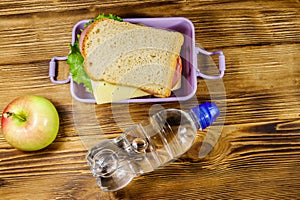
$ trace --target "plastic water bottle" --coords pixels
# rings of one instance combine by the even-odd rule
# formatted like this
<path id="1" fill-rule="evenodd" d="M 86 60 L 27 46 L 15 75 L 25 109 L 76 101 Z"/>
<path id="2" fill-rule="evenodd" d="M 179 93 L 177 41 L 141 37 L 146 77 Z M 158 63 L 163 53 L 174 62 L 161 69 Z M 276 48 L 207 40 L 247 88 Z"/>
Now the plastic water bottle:
<path id="1" fill-rule="evenodd" d="M 120 136 L 112 140 L 108 139 L 101 142 L 90 149 L 86 157 L 92 173 L 96 178 L 96 180 L 101 189 L 105 191 L 115 191 L 124 187 L 137 175 L 153 171 L 163 166 L 183 154 L 191 147 L 196 136 L 197 130 L 202 130 L 211 125 L 216 119 L 220 113 L 215 103 L 206 103 L 194 107 L 188 112 L 176 109 L 169 109 L 163 110 L 153 115 L 146 120 L 129 128 Z"/>

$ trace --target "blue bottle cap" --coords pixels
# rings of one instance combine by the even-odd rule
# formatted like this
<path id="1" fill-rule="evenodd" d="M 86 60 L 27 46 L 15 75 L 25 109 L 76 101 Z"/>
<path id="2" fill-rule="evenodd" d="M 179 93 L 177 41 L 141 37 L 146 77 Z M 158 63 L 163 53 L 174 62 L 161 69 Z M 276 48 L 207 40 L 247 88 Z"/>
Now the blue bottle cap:
<path id="1" fill-rule="evenodd" d="M 191 110 L 193 111 L 197 118 L 199 123 L 200 123 L 202 129 L 204 129 L 212 124 L 217 118 L 220 114 L 220 112 L 216 104 L 214 103 L 213 103 L 208 102 L 204 103 L 192 108 Z"/>

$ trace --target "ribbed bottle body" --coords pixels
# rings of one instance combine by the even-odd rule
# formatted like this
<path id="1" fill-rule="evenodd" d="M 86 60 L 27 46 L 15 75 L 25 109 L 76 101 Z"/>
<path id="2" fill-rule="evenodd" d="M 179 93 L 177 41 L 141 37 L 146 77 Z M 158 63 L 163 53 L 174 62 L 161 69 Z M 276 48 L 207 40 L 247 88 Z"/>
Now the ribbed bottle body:
<path id="1" fill-rule="evenodd" d="M 96 178 L 98 184 L 104 191 L 114 191 L 124 187 L 137 175 L 153 171 L 167 164 L 180 156 L 190 149 L 195 139 L 198 129 L 205 128 L 213 123 L 219 115 L 219 111 L 216 105 L 212 103 L 205 103 L 194 107 L 188 112 L 176 109 L 169 109 L 163 110 L 153 115 L 147 119 L 129 128 L 120 136 L 112 140 L 106 139 L 90 149 L 86 157 L 92 173 Z"/>

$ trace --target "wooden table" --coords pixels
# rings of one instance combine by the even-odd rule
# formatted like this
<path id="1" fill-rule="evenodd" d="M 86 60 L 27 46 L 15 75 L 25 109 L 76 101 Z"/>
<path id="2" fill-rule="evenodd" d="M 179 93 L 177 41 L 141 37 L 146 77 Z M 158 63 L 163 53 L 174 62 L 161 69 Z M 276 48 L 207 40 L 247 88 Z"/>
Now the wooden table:
<path id="1" fill-rule="evenodd" d="M 51 100 L 58 110 L 60 117 L 60 130 L 55 142 L 44 150 L 28 153 L 17 150 L 8 145 L 0 133 L 0 199 L 129 199 L 300 199 L 300 193 L 300 44 L 300 3 L 296 0 L 253 1 L 192 0 L 188 1 L 104 1 L 25 1 L 6 1 L 0 1 L 0 106 L 2 110 L 14 98 L 27 94 L 41 95 Z M 195 24 L 196 42 L 208 51 L 223 50 L 226 57 L 227 71 L 222 81 L 208 81 L 198 78 L 198 88 L 194 101 L 201 103 L 212 100 L 221 105 L 222 115 L 213 128 L 198 133 L 195 143 L 189 151 L 173 163 L 154 172 L 137 177 L 125 188 L 116 192 L 104 192 L 100 190 L 90 172 L 85 159 L 88 146 L 83 138 L 84 133 L 101 129 L 106 136 L 112 138 L 118 135 L 131 124 L 147 118 L 149 109 L 168 108 L 181 108 L 182 104 L 177 102 L 156 104 L 152 103 L 113 105 L 82 105 L 73 100 L 69 91 L 69 85 L 55 85 L 50 82 L 48 75 L 48 63 L 53 56 L 64 56 L 68 54 L 72 28 L 79 20 L 92 18 L 103 12 L 116 14 L 122 17 L 161 17 L 180 16 L 188 18 Z M 84 121 L 80 123 L 82 109 L 91 109 L 91 114 L 98 125 Z M 68 72 L 67 67 L 61 67 L 60 73 L 63 78 Z M 205 149 L 199 159 L 199 152 L 202 145 Z M 211 134 L 207 141 L 202 141 L 207 134 Z M 211 152 L 209 146 L 217 141 Z M 184 105 L 191 105 L 191 100 Z"/>

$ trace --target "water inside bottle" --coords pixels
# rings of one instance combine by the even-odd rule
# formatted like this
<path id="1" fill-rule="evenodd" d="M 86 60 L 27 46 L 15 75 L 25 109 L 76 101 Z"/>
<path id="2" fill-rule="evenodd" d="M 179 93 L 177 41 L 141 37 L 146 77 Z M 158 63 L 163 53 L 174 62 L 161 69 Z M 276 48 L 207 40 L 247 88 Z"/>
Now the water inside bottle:
<path id="1" fill-rule="evenodd" d="M 164 110 L 151 117 L 153 123 L 152 123 L 155 128 L 154 134 L 150 135 L 150 141 L 160 161 L 160 166 L 162 166 L 168 162 L 176 158 L 186 152 L 191 146 L 195 138 L 196 134 L 196 128 L 193 122 L 188 114 L 180 110 L 172 109 L 167 109 L 169 110 Z"/>
<path id="2" fill-rule="evenodd" d="M 113 140 L 104 141 L 100 144 L 91 149 L 87 157 L 90 166 L 93 173 L 96 178 L 99 185 L 103 190 L 113 191 L 125 186 L 137 175 L 153 171 L 158 168 L 163 166 L 184 153 L 191 147 L 196 136 L 197 128 L 189 114 L 180 110 L 174 109 L 168 109 L 159 112 L 148 119 L 141 122 L 141 123 L 131 127 L 124 132 L 121 136 Z"/>

